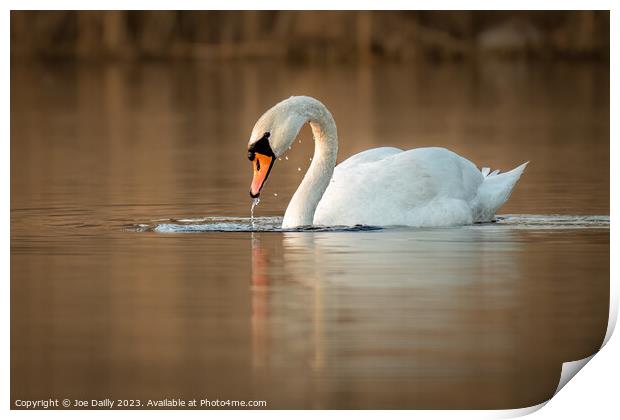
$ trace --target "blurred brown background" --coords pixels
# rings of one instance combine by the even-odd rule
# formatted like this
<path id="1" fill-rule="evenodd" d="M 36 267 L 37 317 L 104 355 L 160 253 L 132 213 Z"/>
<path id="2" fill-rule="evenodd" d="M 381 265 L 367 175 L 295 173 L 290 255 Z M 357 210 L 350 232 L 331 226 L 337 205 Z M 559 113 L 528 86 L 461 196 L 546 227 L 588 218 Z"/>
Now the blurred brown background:
<path id="1" fill-rule="evenodd" d="M 609 11 L 371 11 L 350 12 L 330 11 L 248 11 L 238 12 L 216 11 L 13 11 L 11 15 L 11 51 L 14 56 L 102 58 L 187 58 L 278 57 L 296 60 L 327 61 L 341 61 L 377 59 L 406 60 L 429 56 L 439 59 L 465 58 L 480 54 L 609 59 Z"/>

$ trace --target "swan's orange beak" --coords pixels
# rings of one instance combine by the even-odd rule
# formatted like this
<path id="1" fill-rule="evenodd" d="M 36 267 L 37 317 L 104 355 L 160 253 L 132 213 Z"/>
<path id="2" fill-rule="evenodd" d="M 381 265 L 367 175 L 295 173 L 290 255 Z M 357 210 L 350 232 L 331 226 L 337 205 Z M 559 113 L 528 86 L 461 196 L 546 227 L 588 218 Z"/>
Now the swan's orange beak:
<path id="1" fill-rule="evenodd" d="M 254 169 L 253 178 L 250 189 L 250 194 L 252 198 L 258 197 L 263 186 L 266 181 L 274 162 L 274 157 L 258 153 L 254 153 L 254 159 L 251 161 Z"/>

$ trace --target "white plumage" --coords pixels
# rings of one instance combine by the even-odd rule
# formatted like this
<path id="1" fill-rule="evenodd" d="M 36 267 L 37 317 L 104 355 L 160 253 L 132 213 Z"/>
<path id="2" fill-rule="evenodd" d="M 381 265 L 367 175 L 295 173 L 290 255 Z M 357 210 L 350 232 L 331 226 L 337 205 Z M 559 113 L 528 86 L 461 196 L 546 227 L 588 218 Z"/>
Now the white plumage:
<path id="1" fill-rule="evenodd" d="M 485 177 L 472 162 L 446 149 L 437 147 L 421 148 L 404 151 L 386 147 L 367 150 L 351 157 L 336 167 L 330 183 L 316 209 L 313 221 L 314 225 L 345 225 L 360 224 L 380 226 L 393 225 L 420 226 L 448 226 L 470 224 L 474 222 L 490 221 L 499 207 L 507 200 L 514 185 L 525 168 L 526 164 L 508 173 L 497 176 L 492 174 Z"/>

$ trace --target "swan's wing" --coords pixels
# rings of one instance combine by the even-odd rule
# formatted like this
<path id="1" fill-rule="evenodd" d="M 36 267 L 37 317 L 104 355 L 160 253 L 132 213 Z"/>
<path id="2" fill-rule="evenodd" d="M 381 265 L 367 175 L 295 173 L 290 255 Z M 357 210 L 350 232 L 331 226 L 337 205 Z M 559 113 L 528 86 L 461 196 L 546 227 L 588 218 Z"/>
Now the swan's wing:
<path id="1" fill-rule="evenodd" d="M 348 168 L 360 164 L 374 162 L 399 153 L 404 152 L 400 149 L 395 147 L 380 147 L 378 148 L 368 149 L 368 150 L 358 153 L 348 158 L 337 166 L 335 170 L 340 170 Z"/>
<path id="2" fill-rule="evenodd" d="M 484 177 L 473 163 L 446 149 L 440 148 L 421 148 L 406 151 L 386 153 L 385 157 L 373 160 L 365 160 L 358 158 L 352 162 L 345 161 L 335 169 L 332 179 L 315 213 L 315 223 L 329 225 L 345 224 L 392 225 L 445 225 L 467 223 L 472 217 L 468 203 L 475 199 L 479 187 Z"/>

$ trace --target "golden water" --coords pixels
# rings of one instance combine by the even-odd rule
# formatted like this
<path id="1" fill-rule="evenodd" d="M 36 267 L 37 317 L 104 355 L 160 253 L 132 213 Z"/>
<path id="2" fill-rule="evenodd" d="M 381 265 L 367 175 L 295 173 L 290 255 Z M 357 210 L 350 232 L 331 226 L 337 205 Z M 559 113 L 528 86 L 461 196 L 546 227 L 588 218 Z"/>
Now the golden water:
<path id="1" fill-rule="evenodd" d="M 609 294 L 609 219 L 580 219 L 573 215 L 609 215 L 609 65 L 585 63 L 482 62 L 462 64 L 352 67 L 304 67 L 265 62 L 220 64 L 164 63 L 121 65 L 38 63 L 12 63 L 11 80 L 11 400 L 45 398 L 192 398 L 266 400 L 269 408 L 514 408 L 538 403 L 553 394 L 563 361 L 584 358 L 600 346 L 606 329 Z M 363 149 L 388 145 L 407 148 L 435 145 L 447 147 L 480 165 L 504 170 L 532 161 L 501 214 L 534 214 L 542 216 L 508 218 L 495 224 L 451 229 L 401 229 L 323 232 L 249 232 L 251 226 L 274 230 L 287 204 L 311 160 L 311 132 L 305 128 L 285 160 L 277 161 L 252 221 L 248 223 L 249 188 L 252 172 L 245 150 L 252 125 L 264 110 L 292 93 L 320 97 L 336 118 L 340 140 L 339 161 Z M 217 232 L 203 226 L 218 223 Z"/>

